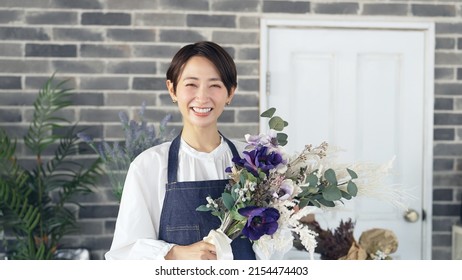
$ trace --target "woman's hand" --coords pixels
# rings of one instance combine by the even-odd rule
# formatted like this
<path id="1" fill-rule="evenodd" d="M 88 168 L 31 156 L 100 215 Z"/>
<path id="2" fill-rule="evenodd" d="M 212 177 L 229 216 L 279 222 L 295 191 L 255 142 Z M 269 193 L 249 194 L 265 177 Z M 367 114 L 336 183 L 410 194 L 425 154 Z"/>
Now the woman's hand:
<path id="1" fill-rule="evenodd" d="M 216 260 L 217 258 L 215 250 L 215 246 L 209 243 L 203 241 L 199 241 L 190 245 L 183 246 L 179 245 L 174 245 L 164 258 L 167 260 Z"/>

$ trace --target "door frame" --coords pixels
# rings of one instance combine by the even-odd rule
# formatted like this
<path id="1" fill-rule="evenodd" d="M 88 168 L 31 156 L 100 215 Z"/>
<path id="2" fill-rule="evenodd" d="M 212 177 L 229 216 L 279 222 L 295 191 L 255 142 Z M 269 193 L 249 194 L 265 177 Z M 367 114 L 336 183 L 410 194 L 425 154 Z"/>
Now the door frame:
<path id="1" fill-rule="evenodd" d="M 358 19 L 347 20 L 343 17 L 319 17 L 312 19 L 305 19 L 262 18 L 260 24 L 260 104 L 260 114 L 268 108 L 268 100 L 270 84 L 270 80 L 268 72 L 269 35 L 269 29 L 285 27 L 294 28 L 354 29 L 393 30 L 407 30 L 420 31 L 424 33 L 424 51 L 425 55 L 424 60 L 424 108 L 423 171 L 422 209 L 425 211 L 426 218 L 422 223 L 422 259 L 431 259 L 432 253 L 432 210 L 433 170 L 433 129 L 434 107 L 434 58 L 435 36 L 435 26 L 434 22 L 428 21 L 413 21 L 415 20 L 404 21 L 400 17 L 399 21 L 385 21 L 375 18 L 362 17 Z M 260 131 L 266 125 L 265 121 L 260 119 Z M 431 170 L 431 172 L 424 172 L 427 170 Z"/>

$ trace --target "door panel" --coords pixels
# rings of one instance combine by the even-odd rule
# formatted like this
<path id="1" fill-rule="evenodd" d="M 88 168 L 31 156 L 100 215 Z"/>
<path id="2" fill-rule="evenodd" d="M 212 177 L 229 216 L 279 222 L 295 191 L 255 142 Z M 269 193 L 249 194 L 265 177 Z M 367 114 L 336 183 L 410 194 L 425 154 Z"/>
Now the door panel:
<path id="1" fill-rule="evenodd" d="M 266 108 L 276 107 L 280 115 L 290 123 L 286 131 L 289 136 L 288 152 L 300 151 L 306 143 L 315 145 L 327 140 L 331 146 L 342 147 L 346 151 L 340 154 L 339 161 L 384 163 L 396 156 L 392 175 L 389 180 L 392 188 L 405 188 L 415 199 L 407 201 L 407 205 L 422 214 L 423 201 L 424 101 L 424 33 L 418 31 L 350 29 L 282 28 L 275 27 L 268 30 L 268 70 L 270 74 L 270 85 Z M 412 224 L 403 219 L 404 210 L 377 198 L 360 198 L 348 203 L 342 211 L 332 212 L 316 217 L 323 227 L 332 228 L 338 226 L 340 219 L 353 218 L 356 222 L 355 235 L 358 239 L 361 232 L 373 228 L 384 228 L 392 230 L 399 237 L 399 251 L 392 256 L 396 259 L 422 259 L 423 219 Z"/>

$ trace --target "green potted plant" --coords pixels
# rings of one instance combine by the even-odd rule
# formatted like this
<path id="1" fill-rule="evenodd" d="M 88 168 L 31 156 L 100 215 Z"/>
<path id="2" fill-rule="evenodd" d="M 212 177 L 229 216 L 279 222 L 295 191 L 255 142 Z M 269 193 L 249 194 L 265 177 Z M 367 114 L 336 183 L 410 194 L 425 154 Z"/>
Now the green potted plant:
<path id="1" fill-rule="evenodd" d="M 8 259 L 54 259 L 61 240 L 65 234 L 77 229 L 75 210 L 70 207 L 73 203 L 78 206 L 74 195 L 91 192 L 102 172 L 100 158 L 95 159 L 89 164 L 84 164 L 75 157 L 83 151 L 79 144 L 78 132 L 75 125 L 70 126 L 66 119 L 60 117 L 60 111 L 71 105 L 70 96 L 70 90 L 64 88 L 65 81 L 53 86 L 54 74 L 44 85 L 34 103 L 34 110 L 33 119 L 24 138 L 25 147 L 34 155 L 35 162 L 33 167 L 25 167 L 18 162 L 16 146 L 17 140 L 10 138 L 4 130 L 0 128 L 0 232 L 4 231 L 4 243 Z M 8 241 L 6 237 L 15 237 Z"/>

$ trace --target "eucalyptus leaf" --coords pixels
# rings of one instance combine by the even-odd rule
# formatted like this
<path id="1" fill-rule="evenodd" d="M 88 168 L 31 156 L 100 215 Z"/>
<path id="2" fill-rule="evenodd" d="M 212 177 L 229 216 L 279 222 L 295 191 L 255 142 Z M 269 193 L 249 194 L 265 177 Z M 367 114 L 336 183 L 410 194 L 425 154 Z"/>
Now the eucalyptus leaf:
<path id="1" fill-rule="evenodd" d="M 347 190 L 350 195 L 354 197 L 357 195 L 358 190 L 357 186 L 354 182 L 350 181 L 349 181 L 347 186 Z"/>
<path id="2" fill-rule="evenodd" d="M 213 210 L 205 205 L 201 205 L 195 209 L 197 210 L 195 211 L 210 211 Z"/>
<path id="3" fill-rule="evenodd" d="M 352 179 L 354 179 L 358 178 L 358 175 L 352 170 L 347 168 L 347 172 L 348 172 Z"/>
<path id="4" fill-rule="evenodd" d="M 308 175 L 306 179 L 306 182 L 309 183 L 309 186 L 317 186 L 318 184 L 318 179 L 319 179 L 316 175 L 312 173 L 313 174 Z"/>
<path id="5" fill-rule="evenodd" d="M 277 140 L 279 144 L 279 145 L 284 146 L 289 142 L 287 140 L 288 136 L 288 135 L 284 133 L 277 133 Z"/>
<path id="6" fill-rule="evenodd" d="M 323 205 L 329 207 L 335 207 L 335 203 L 331 201 L 328 201 L 322 198 L 319 198 L 317 201 Z"/>
<path id="7" fill-rule="evenodd" d="M 325 179 L 332 185 L 335 186 L 337 186 L 337 180 L 335 172 L 333 169 L 327 169 L 324 174 Z"/>
<path id="8" fill-rule="evenodd" d="M 328 201 L 336 201 L 341 199 L 342 198 L 342 194 L 339 188 L 335 186 L 330 186 L 325 188 L 322 194 L 323 194 L 323 198 Z"/>
<path id="9" fill-rule="evenodd" d="M 352 197 L 350 194 L 342 190 L 341 191 L 342 197 L 348 200 L 350 200 Z"/>
<path id="10" fill-rule="evenodd" d="M 319 202 L 315 200 L 309 200 L 310 203 L 314 206 L 320 208 L 321 206 Z"/>
<path id="11" fill-rule="evenodd" d="M 233 208 L 235 201 L 229 193 L 222 193 L 222 199 L 225 206 L 228 210 L 231 210 Z"/>
<path id="12" fill-rule="evenodd" d="M 306 199 L 301 199 L 299 203 L 299 207 L 302 208 L 308 205 L 308 204 L 310 200 Z"/>
<path id="13" fill-rule="evenodd" d="M 269 122 L 269 127 L 277 131 L 282 131 L 284 128 L 284 123 L 283 119 L 277 116 L 273 117 L 272 117 Z"/>
<path id="14" fill-rule="evenodd" d="M 271 118 L 274 114 L 276 110 L 273 106 L 272 108 L 270 108 L 262 113 L 260 116 L 262 117 Z"/>

